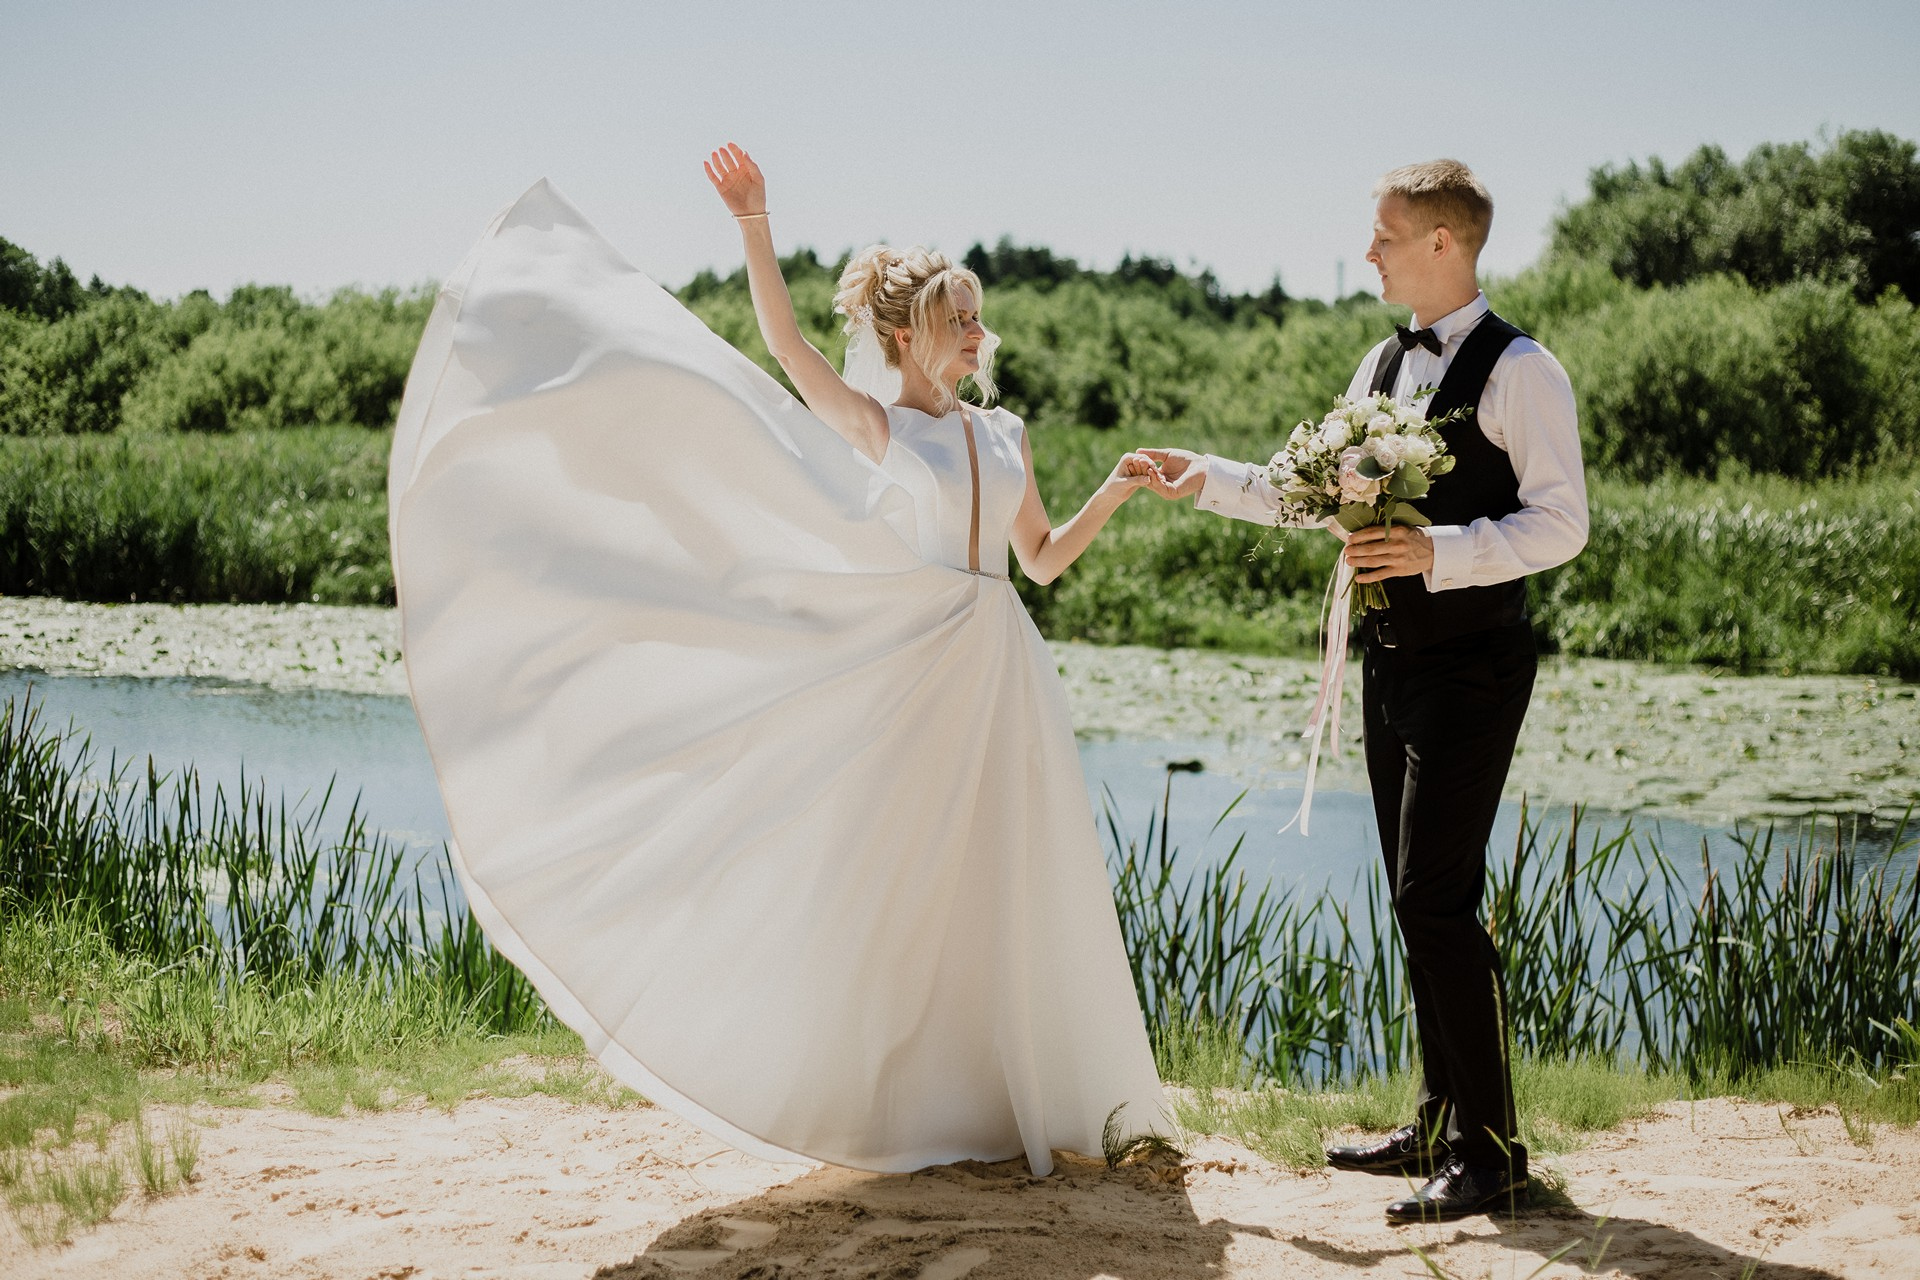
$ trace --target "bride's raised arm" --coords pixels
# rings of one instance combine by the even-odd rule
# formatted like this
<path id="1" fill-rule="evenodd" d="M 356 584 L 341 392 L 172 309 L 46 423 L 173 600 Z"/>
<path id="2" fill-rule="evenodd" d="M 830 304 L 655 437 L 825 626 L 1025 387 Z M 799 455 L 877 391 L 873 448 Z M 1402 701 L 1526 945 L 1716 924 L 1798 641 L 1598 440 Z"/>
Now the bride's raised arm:
<path id="1" fill-rule="evenodd" d="M 765 179 L 755 161 L 740 147 L 732 142 L 713 152 L 704 165 L 705 172 L 741 228 L 752 300 L 764 341 L 811 411 L 869 457 L 878 462 L 886 452 L 889 431 L 885 409 L 873 397 L 849 387 L 825 356 L 804 337 L 795 319 L 790 298 L 773 245 L 768 216 Z"/>

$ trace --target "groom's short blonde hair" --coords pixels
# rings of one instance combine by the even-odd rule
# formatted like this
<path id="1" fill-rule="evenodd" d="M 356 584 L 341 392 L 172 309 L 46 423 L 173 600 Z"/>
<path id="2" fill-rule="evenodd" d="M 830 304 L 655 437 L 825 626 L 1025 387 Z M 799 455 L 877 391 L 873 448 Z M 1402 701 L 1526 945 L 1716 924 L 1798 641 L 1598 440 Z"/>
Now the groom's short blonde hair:
<path id="1" fill-rule="evenodd" d="M 1488 239 L 1493 216 L 1493 200 L 1485 187 L 1467 166 L 1457 160 L 1441 159 L 1397 168 L 1380 177 L 1372 193 L 1376 201 L 1394 194 L 1406 200 L 1417 224 L 1426 232 L 1444 225 L 1476 258 Z"/>

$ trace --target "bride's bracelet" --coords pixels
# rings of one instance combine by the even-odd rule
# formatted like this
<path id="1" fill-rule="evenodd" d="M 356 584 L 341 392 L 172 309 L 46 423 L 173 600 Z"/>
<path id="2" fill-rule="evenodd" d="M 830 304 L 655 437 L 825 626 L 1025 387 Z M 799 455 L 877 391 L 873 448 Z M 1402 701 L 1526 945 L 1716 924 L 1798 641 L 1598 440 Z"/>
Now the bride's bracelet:
<path id="1" fill-rule="evenodd" d="M 737 220 L 763 219 L 769 216 L 767 210 L 755 213 L 737 214 L 731 215 Z"/>

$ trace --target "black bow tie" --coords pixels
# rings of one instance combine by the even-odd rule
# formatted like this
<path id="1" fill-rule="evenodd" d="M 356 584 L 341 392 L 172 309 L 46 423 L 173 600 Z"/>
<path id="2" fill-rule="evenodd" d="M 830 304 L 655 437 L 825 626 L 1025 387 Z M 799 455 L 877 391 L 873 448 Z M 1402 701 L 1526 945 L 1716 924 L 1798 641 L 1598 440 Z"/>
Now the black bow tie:
<path id="1" fill-rule="evenodd" d="M 1404 325 L 1396 324 L 1396 335 L 1403 351 L 1410 350 L 1416 346 L 1424 347 L 1436 356 L 1441 356 L 1443 349 L 1443 344 L 1433 329 L 1410 329 Z"/>

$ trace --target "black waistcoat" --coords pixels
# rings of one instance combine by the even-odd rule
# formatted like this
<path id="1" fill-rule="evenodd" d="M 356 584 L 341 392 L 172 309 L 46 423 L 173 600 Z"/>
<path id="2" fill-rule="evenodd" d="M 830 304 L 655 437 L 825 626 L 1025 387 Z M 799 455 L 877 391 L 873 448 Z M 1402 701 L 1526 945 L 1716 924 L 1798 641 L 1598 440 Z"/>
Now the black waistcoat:
<path id="1" fill-rule="evenodd" d="M 1385 580 L 1390 607 L 1370 633 L 1384 643 L 1415 650 L 1473 632 L 1518 624 L 1527 618 L 1524 578 L 1492 585 L 1429 592 L 1421 575 Z M 1480 518 L 1500 519 L 1521 509 L 1517 476 L 1507 453 L 1488 441 L 1473 412 L 1439 429 L 1456 463 L 1453 471 L 1435 479 L 1429 492 L 1413 504 L 1436 525 L 1465 526 Z M 1496 361 L 1514 339 L 1527 335 L 1489 311 L 1461 343 L 1434 394 L 1425 401 L 1428 418 L 1438 418 L 1459 408 L 1476 409 Z M 1372 388 L 1390 394 L 1405 352 L 1396 346 L 1382 362 Z"/>

